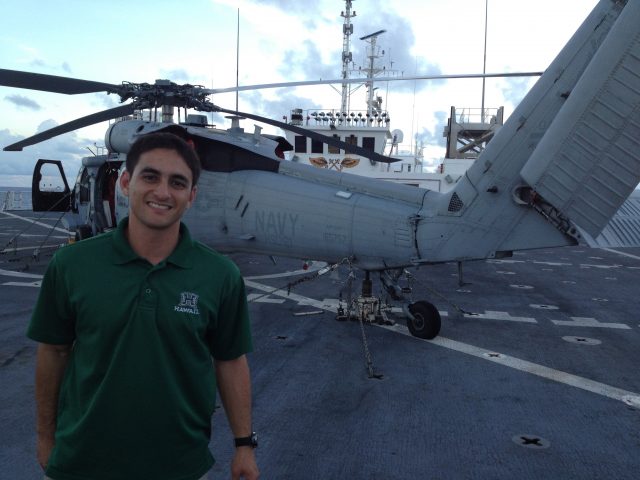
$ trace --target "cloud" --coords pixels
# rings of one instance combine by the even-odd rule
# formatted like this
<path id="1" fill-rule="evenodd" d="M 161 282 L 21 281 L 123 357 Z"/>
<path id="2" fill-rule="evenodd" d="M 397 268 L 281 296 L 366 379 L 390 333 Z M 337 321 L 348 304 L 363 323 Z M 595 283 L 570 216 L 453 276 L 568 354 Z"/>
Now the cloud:
<path id="1" fill-rule="evenodd" d="M 66 61 L 64 61 L 59 65 L 47 63 L 43 59 L 39 58 L 35 58 L 29 63 L 30 67 L 34 67 L 36 69 L 42 69 L 54 71 L 58 72 L 62 71 L 68 74 L 72 74 L 72 70 L 70 64 Z"/>
<path id="2" fill-rule="evenodd" d="M 39 124 L 36 130 L 37 133 L 44 132 L 42 131 L 48 130 L 55 127 L 59 125 L 59 123 L 52 119 L 47 119 Z"/>
<path id="3" fill-rule="evenodd" d="M 438 111 L 433 114 L 434 123 L 434 128 L 432 129 L 424 127 L 419 131 L 415 135 L 416 144 L 424 146 L 436 146 L 443 149 L 446 148 L 446 139 L 442 134 L 442 125 L 447 125 L 448 113 L 443 111 Z"/>
<path id="4" fill-rule="evenodd" d="M 46 66 L 45 62 L 41 59 L 35 59 L 30 62 L 30 66 L 35 67 L 46 67 Z"/>
<path id="5" fill-rule="evenodd" d="M 99 109 L 103 107 L 106 109 L 114 108 L 122 104 L 120 103 L 118 95 L 112 95 L 101 93 L 95 93 L 93 99 L 92 104 L 97 105 Z"/>
<path id="6" fill-rule="evenodd" d="M 242 103 L 246 106 L 241 106 L 239 110 L 244 110 L 248 112 L 263 116 L 270 119 L 287 122 L 283 118 L 283 116 L 289 116 L 292 108 L 300 108 L 304 110 L 313 109 L 318 109 L 322 107 L 309 98 L 301 97 L 284 89 L 278 90 L 278 92 L 283 92 L 273 99 L 269 99 L 262 91 L 251 91 L 242 93 Z M 253 130 L 254 120 L 244 120 L 241 125 L 248 131 Z M 265 127 L 265 132 L 275 133 L 276 127 Z"/>
<path id="7" fill-rule="evenodd" d="M 163 78 L 165 78 L 175 83 L 191 83 L 193 82 L 192 78 L 187 71 L 183 69 L 179 69 L 167 70 L 161 69 L 160 72 Z"/>
<path id="8" fill-rule="evenodd" d="M 323 63 L 321 52 L 315 43 L 309 40 L 305 40 L 301 45 L 298 45 L 296 50 L 288 50 L 284 52 L 282 62 L 277 71 L 289 79 L 299 78 L 307 80 L 340 78 L 340 66 Z M 336 53 L 335 58 L 339 58 Z"/>
<path id="9" fill-rule="evenodd" d="M 532 79 L 529 77 L 515 78 L 517 77 L 509 77 L 504 80 L 504 85 L 501 89 L 504 99 L 512 104 L 516 107 L 529 91 L 532 85 L 538 79 Z"/>
<path id="10" fill-rule="evenodd" d="M 38 111 L 42 109 L 42 108 L 38 103 L 31 99 L 25 96 L 15 94 L 13 95 L 9 95 L 5 96 L 5 99 L 19 108 L 26 108 L 34 111 Z"/>
<path id="11" fill-rule="evenodd" d="M 209 113 L 207 114 L 208 118 L 208 122 L 213 125 L 215 125 L 219 128 L 224 128 L 224 126 L 228 123 L 227 119 L 225 119 L 223 114 L 219 113 Z"/>
<path id="12" fill-rule="evenodd" d="M 369 63 L 367 50 L 369 43 L 359 39 L 365 36 L 378 31 L 383 27 L 387 31 L 378 37 L 376 53 L 379 57 L 376 61 L 378 68 L 383 69 L 377 76 L 412 76 L 416 74 L 435 75 L 443 74 L 440 67 L 412 54 L 416 47 L 416 38 L 410 22 L 394 10 L 390 4 L 374 0 L 366 9 L 355 16 L 352 21 L 355 32 L 350 37 L 353 62 L 350 66 L 350 77 L 355 78 L 365 76 Z M 289 80 L 297 79 L 306 80 L 340 78 L 342 67 L 341 52 L 342 22 L 336 9 L 333 15 L 322 18 L 320 10 L 323 4 L 319 2 L 307 3 L 288 0 L 255 0 L 254 3 L 277 7 L 287 14 L 296 13 L 298 23 L 324 23 L 327 30 L 332 31 L 331 36 L 318 32 L 320 36 L 297 41 L 295 45 L 283 54 L 279 73 Z M 419 91 L 432 88 L 434 82 L 392 82 L 390 88 L 399 92 Z M 328 60 L 323 62 L 323 53 Z M 316 31 L 310 27 L 308 31 Z"/>
<path id="13" fill-rule="evenodd" d="M 32 154 L 26 151 L 14 152 L 7 152 L 0 150 L 0 177 L 2 180 L 0 184 L 6 185 L 8 184 L 4 177 L 11 175 L 31 175 L 35 164 L 35 160 Z M 25 137 L 12 134 L 7 128 L 0 130 L 0 146 L 4 147 L 23 139 Z"/>
<path id="14" fill-rule="evenodd" d="M 8 152 L 0 150 L 0 184 L 6 184 L 6 177 L 12 175 L 31 175 L 37 159 L 61 160 L 69 183 L 73 183 L 81 163 L 81 157 L 91 155 L 86 148 L 96 143 L 101 144 L 103 139 L 92 139 L 80 137 L 77 132 L 71 132 L 32 146 L 26 147 L 23 151 L 15 152 Z M 24 136 L 14 134 L 8 129 L 1 129 L 0 134 L 0 148 L 22 140 Z M 46 120 L 39 125 L 37 131 L 41 132 L 58 124 L 52 120 Z"/>
<path id="15" fill-rule="evenodd" d="M 32 180 L 32 175 L 0 175 L 0 187 L 6 187 L 13 188 L 17 187 L 26 188 L 31 187 L 32 183 L 31 178 Z"/>
<path id="16" fill-rule="evenodd" d="M 292 12 L 298 14 L 300 13 L 308 15 L 316 14 L 320 12 L 320 6 L 319 2 L 302 2 L 298 0 L 254 0 L 254 3 L 269 6 L 273 6 L 286 12 Z"/>
<path id="17" fill-rule="evenodd" d="M 377 61 L 385 69 L 384 76 L 413 76 L 417 74 L 434 75 L 442 74 L 440 67 L 436 64 L 428 62 L 423 58 L 414 56 L 411 52 L 416 48 L 416 39 L 410 22 L 404 17 L 392 11 L 384 12 L 384 32 L 378 36 L 376 44 L 378 48 L 377 54 L 382 57 Z M 381 14 L 377 8 L 368 8 L 366 12 L 354 20 L 354 33 L 352 37 L 352 45 L 354 64 L 358 69 L 366 69 L 368 65 L 368 48 L 370 44 L 359 39 L 381 30 Z M 401 81 L 392 83 L 394 91 L 418 91 L 429 88 L 432 82 L 406 82 Z M 387 4 L 382 8 L 390 8 Z"/>

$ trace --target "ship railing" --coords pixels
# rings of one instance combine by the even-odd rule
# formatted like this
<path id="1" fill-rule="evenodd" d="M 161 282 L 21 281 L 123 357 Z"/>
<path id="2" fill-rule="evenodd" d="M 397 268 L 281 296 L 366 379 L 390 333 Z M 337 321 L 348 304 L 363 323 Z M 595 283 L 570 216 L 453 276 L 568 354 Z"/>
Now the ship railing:
<path id="1" fill-rule="evenodd" d="M 0 211 L 29 210 L 31 201 L 30 196 L 30 192 L 9 190 L 7 191 L 0 192 Z"/>
<path id="2" fill-rule="evenodd" d="M 459 124 L 502 124 L 502 107 L 500 108 L 461 108 L 463 109 L 455 108 L 455 122 Z"/>
<path id="3" fill-rule="evenodd" d="M 309 127 L 327 125 L 349 125 L 361 127 L 389 127 L 390 119 L 388 112 L 384 111 L 370 114 L 365 110 L 350 110 L 344 113 L 339 109 L 330 110 L 324 109 L 320 110 L 312 109 L 307 110 L 299 109 L 293 109 L 291 113 L 289 121 L 292 125 L 305 126 Z"/>

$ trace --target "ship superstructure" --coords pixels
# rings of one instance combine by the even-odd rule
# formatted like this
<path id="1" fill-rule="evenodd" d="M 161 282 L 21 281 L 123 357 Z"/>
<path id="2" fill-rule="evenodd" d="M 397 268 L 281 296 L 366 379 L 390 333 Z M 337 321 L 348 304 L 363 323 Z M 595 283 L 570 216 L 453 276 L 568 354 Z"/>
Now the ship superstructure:
<path id="1" fill-rule="evenodd" d="M 495 109 L 457 109 L 451 106 L 451 116 L 442 134 L 448 139 L 445 157 L 434 172 L 424 169 L 422 148 L 415 146 L 401 150 L 404 139 L 402 130 L 391 130 L 391 115 L 383 106 L 383 100 L 374 84 L 376 77 L 382 73 L 389 74 L 390 70 L 380 66 L 384 53 L 378 43 L 379 37 L 387 31 L 380 30 L 359 39 L 367 43 L 365 67 L 355 70 L 352 66 L 351 37 L 354 31 L 352 19 L 357 14 L 353 8 L 353 0 L 345 0 L 345 9 L 341 13 L 343 24 L 342 78 L 341 101 L 339 108 L 306 110 L 299 108 L 292 109 L 287 119 L 290 124 L 300 126 L 322 134 L 335 137 L 366 149 L 398 159 L 397 163 L 389 164 L 372 161 L 292 132 L 285 132 L 287 140 L 295 147 L 288 160 L 324 168 L 416 186 L 442 192 L 450 190 L 473 162 L 503 123 L 503 108 Z M 354 70 L 360 74 L 367 91 L 365 109 L 351 109 L 352 84 L 346 82 Z"/>

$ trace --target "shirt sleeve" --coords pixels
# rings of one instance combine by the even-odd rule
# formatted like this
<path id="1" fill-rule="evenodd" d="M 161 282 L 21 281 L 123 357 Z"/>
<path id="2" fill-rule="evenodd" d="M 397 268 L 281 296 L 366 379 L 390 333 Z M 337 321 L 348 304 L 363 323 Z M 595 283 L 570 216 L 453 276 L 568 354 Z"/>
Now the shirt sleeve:
<path id="1" fill-rule="evenodd" d="M 210 333 L 210 350 L 214 359 L 221 360 L 232 360 L 253 350 L 247 301 L 244 282 L 242 277 L 236 269 L 228 280 L 227 288 L 223 289 L 224 294 L 221 300 L 215 330 Z"/>
<path id="2" fill-rule="evenodd" d="M 27 332 L 28 337 L 38 342 L 50 344 L 71 344 L 75 339 L 75 320 L 69 304 L 69 296 L 67 292 L 67 286 L 59 265 L 57 255 L 54 256 L 48 266 L 42 282 L 39 294 L 30 322 Z"/>

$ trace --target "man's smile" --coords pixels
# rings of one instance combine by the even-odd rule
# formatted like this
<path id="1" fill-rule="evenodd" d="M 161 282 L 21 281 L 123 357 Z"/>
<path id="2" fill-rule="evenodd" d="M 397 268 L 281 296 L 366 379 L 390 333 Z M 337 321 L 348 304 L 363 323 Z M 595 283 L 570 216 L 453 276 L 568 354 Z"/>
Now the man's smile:
<path id="1" fill-rule="evenodd" d="M 166 204 L 162 204 L 151 201 L 148 201 L 147 204 L 149 206 L 156 209 L 170 210 L 173 207 L 171 206 Z"/>

